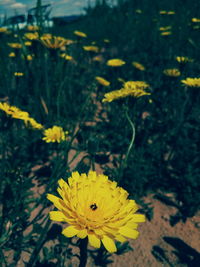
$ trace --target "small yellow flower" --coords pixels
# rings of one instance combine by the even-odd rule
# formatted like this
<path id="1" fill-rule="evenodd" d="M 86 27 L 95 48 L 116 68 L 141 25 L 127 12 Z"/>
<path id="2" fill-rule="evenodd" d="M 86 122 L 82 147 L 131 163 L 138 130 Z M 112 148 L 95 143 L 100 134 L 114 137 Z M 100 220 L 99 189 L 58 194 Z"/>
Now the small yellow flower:
<path id="1" fill-rule="evenodd" d="M 11 54 L 10 52 L 8 56 L 11 57 L 16 57 L 16 54 L 13 52 L 11 52 Z"/>
<path id="2" fill-rule="evenodd" d="M 100 55 L 98 55 L 92 58 L 93 61 L 102 62 L 103 61 L 103 57 Z"/>
<path id="3" fill-rule="evenodd" d="M 28 61 L 32 61 L 33 60 L 33 56 L 31 55 L 27 55 L 26 58 Z"/>
<path id="4" fill-rule="evenodd" d="M 160 9 L 159 14 L 167 14 L 167 11 L 163 10 L 161 10 Z"/>
<path id="5" fill-rule="evenodd" d="M 103 78 L 98 76 L 95 77 L 95 78 L 99 84 L 100 84 L 106 87 L 110 85 L 110 82 Z"/>
<path id="6" fill-rule="evenodd" d="M 199 23 L 200 21 L 200 19 L 198 18 L 192 18 L 191 21 L 195 23 Z"/>
<path id="7" fill-rule="evenodd" d="M 8 47 L 9 46 L 12 48 L 17 49 L 21 49 L 22 47 L 23 46 L 19 43 L 8 43 Z"/>
<path id="8" fill-rule="evenodd" d="M 125 63 L 126 65 L 126 62 L 120 59 L 111 59 L 107 61 L 107 65 L 113 67 L 119 67 L 124 65 Z"/>
<path id="9" fill-rule="evenodd" d="M 79 31 L 75 31 L 73 32 L 76 36 L 86 38 L 88 36 L 84 33 Z"/>
<path id="10" fill-rule="evenodd" d="M 188 57 L 181 56 L 177 56 L 176 59 L 177 62 L 182 63 L 193 62 L 194 60 Z"/>
<path id="11" fill-rule="evenodd" d="M 14 76 L 19 77 L 25 76 L 24 75 L 24 73 L 20 72 L 16 72 L 15 71 Z"/>
<path id="12" fill-rule="evenodd" d="M 124 98 L 130 96 L 137 98 L 138 98 L 145 95 L 149 95 L 151 94 L 143 90 L 150 86 L 146 82 L 140 81 L 128 81 L 123 84 L 123 88 L 113 91 L 110 92 L 105 94 L 103 99 L 102 102 L 112 102 L 112 101 L 120 98 Z"/>
<path id="13" fill-rule="evenodd" d="M 31 46 L 32 44 L 32 42 L 28 41 L 24 42 L 24 45 L 27 46 Z"/>
<path id="14" fill-rule="evenodd" d="M 28 25 L 27 28 L 28 31 L 38 31 L 39 29 L 39 27 L 37 26 L 32 25 Z"/>
<path id="15" fill-rule="evenodd" d="M 7 31 L 7 29 L 3 27 L 0 27 L 0 33 L 6 33 Z"/>
<path id="16" fill-rule="evenodd" d="M 137 62 L 132 62 L 132 65 L 137 69 L 141 71 L 144 71 L 145 69 L 145 68 L 141 63 Z"/>
<path id="17" fill-rule="evenodd" d="M 107 39 L 102 40 L 106 43 L 110 43 L 110 41 L 111 40 Z"/>
<path id="18" fill-rule="evenodd" d="M 163 75 L 164 74 L 167 76 L 173 77 L 177 77 L 181 75 L 180 71 L 178 69 L 174 68 L 172 69 L 166 69 L 163 71 Z"/>
<path id="19" fill-rule="evenodd" d="M 102 242 L 107 251 L 111 253 L 116 252 L 117 250 L 114 240 L 121 242 L 125 241 L 129 238 L 136 239 L 140 233 L 137 231 L 138 223 L 145 222 L 145 216 L 141 214 L 136 214 L 138 207 L 135 201 L 128 199 L 128 192 L 122 188 L 117 186 L 117 183 L 110 180 L 104 175 L 91 171 L 87 174 L 80 174 L 77 172 L 73 172 L 67 183 L 62 178 L 58 182 L 59 186 L 58 191 L 60 198 L 48 193 L 47 197 L 59 211 L 50 211 L 50 220 L 68 223 L 68 227 L 63 230 L 62 234 L 69 238 L 76 236 L 83 239 L 88 237 L 89 243 L 92 246 L 96 248 L 100 248 Z"/>
<path id="20" fill-rule="evenodd" d="M 65 38 L 57 36 L 49 36 L 45 35 L 40 38 L 41 43 L 48 48 L 53 49 L 57 49 L 62 47 L 66 45 L 67 41 Z"/>
<path id="21" fill-rule="evenodd" d="M 38 40 L 39 39 L 39 35 L 38 32 L 33 32 L 35 33 L 25 33 L 24 36 L 26 39 L 33 40 Z"/>
<path id="22" fill-rule="evenodd" d="M 172 34 L 172 32 L 170 31 L 164 31 L 159 34 L 163 36 L 168 36 Z"/>
<path id="23" fill-rule="evenodd" d="M 99 47 L 95 46 L 83 46 L 83 48 L 85 51 L 89 51 L 97 53 L 99 52 Z"/>
<path id="24" fill-rule="evenodd" d="M 167 14 L 170 15 L 174 15 L 175 13 L 175 11 L 168 11 Z"/>
<path id="25" fill-rule="evenodd" d="M 49 128 L 44 131 L 44 137 L 42 138 L 45 142 L 49 143 L 51 142 L 55 142 L 60 143 L 62 141 L 66 141 L 68 133 L 67 131 L 64 131 L 62 127 L 58 126 L 54 126 L 51 128 Z"/>
<path id="26" fill-rule="evenodd" d="M 167 31 L 171 30 L 172 27 L 170 26 L 166 26 L 164 27 L 160 27 L 159 30 L 162 31 Z"/>
<path id="27" fill-rule="evenodd" d="M 189 87 L 200 87 L 200 78 L 191 78 L 189 77 L 184 80 L 181 80 L 182 83 Z"/>

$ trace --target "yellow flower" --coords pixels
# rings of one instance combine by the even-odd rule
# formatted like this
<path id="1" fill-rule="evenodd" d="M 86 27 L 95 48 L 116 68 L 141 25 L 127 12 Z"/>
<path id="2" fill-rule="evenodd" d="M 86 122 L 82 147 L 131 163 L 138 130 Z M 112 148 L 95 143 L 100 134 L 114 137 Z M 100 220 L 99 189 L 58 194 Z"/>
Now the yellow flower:
<path id="1" fill-rule="evenodd" d="M 96 46 L 83 46 L 83 48 L 85 51 L 89 51 L 97 53 L 99 52 L 99 48 Z"/>
<path id="2" fill-rule="evenodd" d="M 38 40 L 39 39 L 39 35 L 38 32 L 33 32 L 35 33 L 25 33 L 24 36 L 26 39 L 33 40 Z"/>
<path id="3" fill-rule="evenodd" d="M 28 25 L 27 28 L 28 31 L 38 31 L 39 29 L 39 27 L 37 26 L 32 25 Z"/>
<path id="4" fill-rule="evenodd" d="M 84 33 L 79 31 L 75 31 L 73 32 L 76 36 L 86 38 L 88 36 Z"/>
<path id="5" fill-rule="evenodd" d="M 44 131 L 44 137 L 42 138 L 45 142 L 49 143 L 52 142 L 56 142 L 60 143 L 61 141 L 65 141 L 67 138 L 68 133 L 67 131 L 65 132 L 62 127 L 58 126 L 54 126 L 51 128 L 49 128 Z"/>
<path id="6" fill-rule="evenodd" d="M 20 72 L 16 72 L 15 71 L 14 76 L 20 77 L 24 76 L 24 73 Z"/>
<path id="7" fill-rule="evenodd" d="M 16 54 L 13 52 L 11 52 L 11 54 L 10 52 L 8 56 L 11 57 L 16 57 Z"/>
<path id="8" fill-rule="evenodd" d="M 22 45 L 19 43 L 8 43 L 8 46 L 12 47 L 10 48 L 18 49 L 22 48 Z"/>
<path id="9" fill-rule="evenodd" d="M 163 36 L 168 36 L 172 34 L 172 32 L 170 31 L 164 31 L 159 34 Z"/>
<path id="10" fill-rule="evenodd" d="M 171 30 L 172 27 L 170 26 L 166 26 L 164 27 L 160 27 L 159 30 L 162 31 L 166 31 Z"/>
<path id="11" fill-rule="evenodd" d="M 182 63 L 193 62 L 193 59 L 187 57 L 181 56 L 177 56 L 176 59 L 177 62 Z"/>
<path id="12" fill-rule="evenodd" d="M 65 38 L 57 36 L 49 36 L 45 35 L 40 38 L 41 43 L 47 47 L 47 48 L 56 49 L 60 48 L 66 45 L 67 41 Z"/>
<path id="13" fill-rule="evenodd" d="M 191 21 L 195 23 L 199 23 L 200 21 L 200 19 L 198 18 L 192 18 Z"/>
<path id="14" fill-rule="evenodd" d="M 103 78 L 98 76 L 95 77 L 95 78 L 98 82 L 100 84 L 107 87 L 108 86 L 110 85 L 110 82 Z"/>
<path id="15" fill-rule="evenodd" d="M 28 61 L 32 61 L 33 60 L 33 56 L 31 55 L 27 55 L 26 58 Z"/>
<path id="16" fill-rule="evenodd" d="M 180 71 L 178 69 L 174 68 L 172 69 L 166 69 L 163 71 L 163 75 L 164 74 L 167 76 L 173 77 L 177 77 L 181 75 Z"/>
<path id="17" fill-rule="evenodd" d="M 91 59 L 94 61 L 100 62 L 103 61 L 103 57 L 100 55 L 98 55 L 94 57 Z"/>
<path id="18" fill-rule="evenodd" d="M 109 66 L 116 67 L 122 66 L 127 63 L 124 62 L 126 61 L 124 61 L 120 59 L 111 59 L 107 61 L 107 65 Z"/>
<path id="19" fill-rule="evenodd" d="M 6 33 L 7 31 L 7 29 L 3 27 L 0 27 L 0 33 Z"/>
<path id="20" fill-rule="evenodd" d="M 175 13 L 175 11 L 168 11 L 167 14 L 170 15 L 174 15 Z"/>
<path id="21" fill-rule="evenodd" d="M 24 45 L 27 46 L 31 46 L 32 44 L 32 42 L 28 41 L 24 42 Z"/>
<path id="22" fill-rule="evenodd" d="M 66 222 L 70 225 L 62 231 L 62 234 L 69 238 L 76 236 L 82 239 L 88 237 L 89 243 L 92 246 L 96 248 L 100 248 L 102 242 L 105 248 L 111 253 L 116 252 L 117 250 L 114 240 L 121 242 L 125 241 L 129 238 L 136 239 L 140 233 L 137 230 L 139 222 L 145 222 L 145 216 L 141 214 L 134 214 L 139 209 L 135 201 L 128 199 L 128 192 L 122 188 L 117 186 L 117 183 L 109 180 L 107 176 L 91 171 L 87 174 L 80 174 L 74 171 L 66 183 L 62 178 L 58 182 L 59 186 L 58 191 L 60 198 L 48 193 L 47 197 L 59 211 L 50 211 L 50 220 L 61 222 Z"/>
<path id="23" fill-rule="evenodd" d="M 137 62 L 132 62 L 132 65 L 137 69 L 141 71 L 144 71 L 145 69 L 145 68 L 141 63 Z"/>
<path id="24" fill-rule="evenodd" d="M 4 103 L 0 102 L 0 110 L 4 111 L 6 114 L 10 115 L 14 112 L 11 110 L 11 106 L 7 103 Z"/>
<path id="25" fill-rule="evenodd" d="M 151 94 L 143 90 L 150 86 L 146 82 L 140 81 L 128 81 L 123 84 L 123 88 L 113 91 L 110 92 L 105 94 L 103 99 L 102 102 L 112 102 L 112 101 L 120 98 L 124 98 L 130 96 L 137 98 L 145 95 L 149 95 Z"/>
<path id="26" fill-rule="evenodd" d="M 189 87 L 200 87 L 200 78 L 188 78 L 190 77 L 186 78 L 186 80 L 181 80 L 182 83 Z"/>
<path id="27" fill-rule="evenodd" d="M 159 11 L 159 14 L 167 14 L 167 11 L 163 10 Z"/>
<path id="28" fill-rule="evenodd" d="M 73 59 L 73 57 L 66 54 L 67 53 L 63 53 L 59 56 L 61 57 L 68 61 L 72 61 Z"/>

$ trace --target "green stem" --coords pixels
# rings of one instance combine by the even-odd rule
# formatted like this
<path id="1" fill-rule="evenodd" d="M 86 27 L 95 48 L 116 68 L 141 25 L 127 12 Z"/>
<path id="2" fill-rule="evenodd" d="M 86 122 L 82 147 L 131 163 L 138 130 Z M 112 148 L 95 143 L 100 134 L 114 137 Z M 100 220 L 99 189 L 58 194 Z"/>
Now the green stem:
<path id="1" fill-rule="evenodd" d="M 80 262 L 79 267 L 85 267 L 87 263 L 87 252 L 88 238 L 83 238 L 85 239 L 80 239 L 79 250 L 80 248 Z"/>

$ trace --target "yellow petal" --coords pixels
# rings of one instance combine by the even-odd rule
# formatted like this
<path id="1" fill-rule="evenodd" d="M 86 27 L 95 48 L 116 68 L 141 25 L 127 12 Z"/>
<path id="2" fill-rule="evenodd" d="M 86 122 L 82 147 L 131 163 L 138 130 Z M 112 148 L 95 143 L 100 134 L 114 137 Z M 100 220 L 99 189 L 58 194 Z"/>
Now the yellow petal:
<path id="1" fill-rule="evenodd" d="M 78 237 L 82 239 L 84 239 L 87 235 L 87 230 L 86 229 L 82 229 L 84 230 L 80 230 L 77 234 L 77 238 Z"/>
<path id="2" fill-rule="evenodd" d="M 105 247 L 108 251 L 108 252 L 113 253 L 117 251 L 117 249 L 114 241 L 110 238 L 106 236 L 104 236 L 102 240 L 102 242 Z"/>
<path id="3" fill-rule="evenodd" d="M 63 222 L 61 221 L 66 221 L 66 218 L 62 212 L 58 211 L 51 211 L 50 213 L 49 211 L 50 218 L 51 220 L 56 221 Z"/>
<path id="4" fill-rule="evenodd" d="M 138 231 L 131 229 L 125 226 L 126 227 L 121 227 L 119 231 L 120 234 L 129 238 L 137 239 L 136 238 L 138 237 L 139 233 Z"/>
<path id="5" fill-rule="evenodd" d="M 63 236 L 64 234 L 65 236 L 70 238 L 76 235 L 79 231 L 79 230 L 74 227 L 74 226 L 70 226 L 66 228 L 62 231 Z"/>
<path id="6" fill-rule="evenodd" d="M 57 197 L 51 194 L 47 194 L 47 199 L 49 199 L 52 203 L 53 201 L 54 206 L 59 209 L 62 209 L 62 205 L 60 203 L 60 198 Z"/>
<path id="7" fill-rule="evenodd" d="M 145 222 L 145 216 L 142 214 L 134 214 L 132 221 L 135 222 Z"/>
<path id="8" fill-rule="evenodd" d="M 117 235 L 115 238 L 116 240 L 123 243 L 123 242 L 127 241 L 127 239 L 120 235 Z"/>
<path id="9" fill-rule="evenodd" d="M 97 236 L 93 234 L 89 234 L 88 236 L 89 242 L 90 245 L 96 248 L 100 248 L 101 242 L 99 238 L 97 238 Z"/>

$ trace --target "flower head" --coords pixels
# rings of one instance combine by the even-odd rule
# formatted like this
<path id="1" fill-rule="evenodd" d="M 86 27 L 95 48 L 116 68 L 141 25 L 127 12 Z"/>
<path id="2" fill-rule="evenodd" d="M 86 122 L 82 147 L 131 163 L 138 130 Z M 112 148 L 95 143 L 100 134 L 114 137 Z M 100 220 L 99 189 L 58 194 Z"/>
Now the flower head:
<path id="1" fill-rule="evenodd" d="M 25 76 L 24 75 L 24 73 L 20 72 L 16 72 L 15 71 L 14 76 L 19 77 Z"/>
<path id="2" fill-rule="evenodd" d="M 168 36 L 172 34 L 172 32 L 170 31 L 163 31 L 159 34 L 163 36 Z"/>
<path id="3" fill-rule="evenodd" d="M 190 77 L 186 78 L 185 80 L 181 80 L 182 83 L 189 87 L 200 87 L 200 78 L 188 78 Z"/>
<path id="4" fill-rule="evenodd" d="M 164 74 L 167 76 L 173 77 L 177 77 L 181 75 L 180 71 L 178 69 L 174 68 L 172 69 L 166 69 L 163 71 L 163 75 Z"/>
<path id="5" fill-rule="evenodd" d="M 105 94 L 104 97 L 103 102 L 112 102 L 112 101 L 120 98 L 124 98 L 128 96 L 131 96 L 137 98 L 145 95 L 149 95 L 151 94 L 143 90 L 150 86 L 146 82 L 140 81 L 129 81 L 124 83 L 123 88 L 119 89 L 120 90 L 115 90 Z"/>
<path id="6" fill-rule="evenodd" d="M 83 48 L 85 51 L 89 51 L 97 53 L 99 52 L 99 47 L 95 46 L 83 46 Z"/>
<path id="7" fill-rule="evenodd" d="M 8 43 L 8 47 L 9 46 L 12 48 L 17 49 L 21 49 L 22 48 L 22 44 L 18 43 Z"/>
<path id="8" fill-rule="evenodd" d="M 177 56 L 176 59 L 177 62 L 182 63 L 193 62 L 193 59 L 189 58 L 190 57 L 181 56 Z"/>
<path id="9" fill-rule="evenodd" d="M 7 32 L 7 28 L 4 27 L 0 27 L 0 33 L 6 33 Z"/>
<path id="10" fill-rule="evenodd" d="M 8 56 L 11 57 L 16 57 L 16 54 L 14 52 L 10 52 Z"/>
<path id="11" fill-rule="evenodd" d="M 62 179 L 58 180 L 59 185 L 58 192 L 61 197 L 61 199 L 49 193 L 47 197 L 55 206 L 59 211 L 50 211 L 50 219 L 56 221 L 61 221 L 66 222 L 70 225 L 62 231 L 62 234 L 68 237 L 76 236 L 82 239 L 88 237 L 90 245 L 96 248 L 100 247 L 102 242 L 106 249 L 111 253 L 117 251 L 114 240 L 124 242 L 128 238 L 137 239 L 139 232 L 137 231 L 138 223 L 146 221 L 144 215 L 135 213 L 138 209 L 138 207 L 134 200 L 127 199 L 128 193 L 122 187 L 117 187 L 117 183 L 109 180 L 107 176 L 91 171 L 87 174 L 80 174 L 77 172 L 73 172 L 67 183 Z"/>
<path id="12" fill-rule="evenodd" d="M 65 132 L 62 127 L 58 126 L 54 126 L 51 128 L 49 128 L 44 131 L 44 137 L 42 138 L 45 142 L 49 143 L 51 142 L 55 142 L 60 143 L 61 141 L 65 141 L 67 138 L 68 133 L 67 131 Z"/>
<path id="13" fill-rule="evenodd" d="M 102 85 L 107 87 L 108 86 L 110 85 L 110 82 L 103 78 L 98 76 L 95 77 L 95 78 L 98 83 Z"/>
<path id="14" fill-rule="evenodd" d="M 39 27 L 35 25 L 28 25 L 27 28 L 28 31 L 38 31 L 39 29 Z"/>
<path id="15" fill-rule="evenodd" d="M 107 65 L 113 67 L 119 67 L 124 65 L 125 63 L 126 62 L 120 59 L 111 59 L 107 61 Z"/>
<path id="16" fill-rule="evenodd" d="M 55 36 L 43 35 L 40 39 L 41 43 L 48 48 L 55 49 L 61 48 L 62 47 L 66 45 L 67 44 L 67 40 L 65 38 L 58 36 L 59 37 Z"/>
<path id="17" fill-rule="evenodd" d="M 200 23 L 200 19 L 198 18 L 192 18 L 191 21 L 195 23 Z"/>
<path id="18" fill-rule="evenodd" d="M 132 62 L 132 65 L 137 69 L 141 71 L 144 71 L 145 69 L 145 68 L 141 63 L 137 62 L 133 61 L 135 62 Z"/>
<path id="19" fill-rule="evenodd" d="M 24 36 L 26 39 L 33 40 L 38 40 L 39 39 L 39 35 L 38 32 L 34 32 L 32 33 L 25 33 Z"/>
<path id="20" fill-rule="evenodd" d="M 73 32 L 76 36 L 86 38 L 87 36 L 88 35 L 84 33 L 79 31 L 75 31 Z"/>

